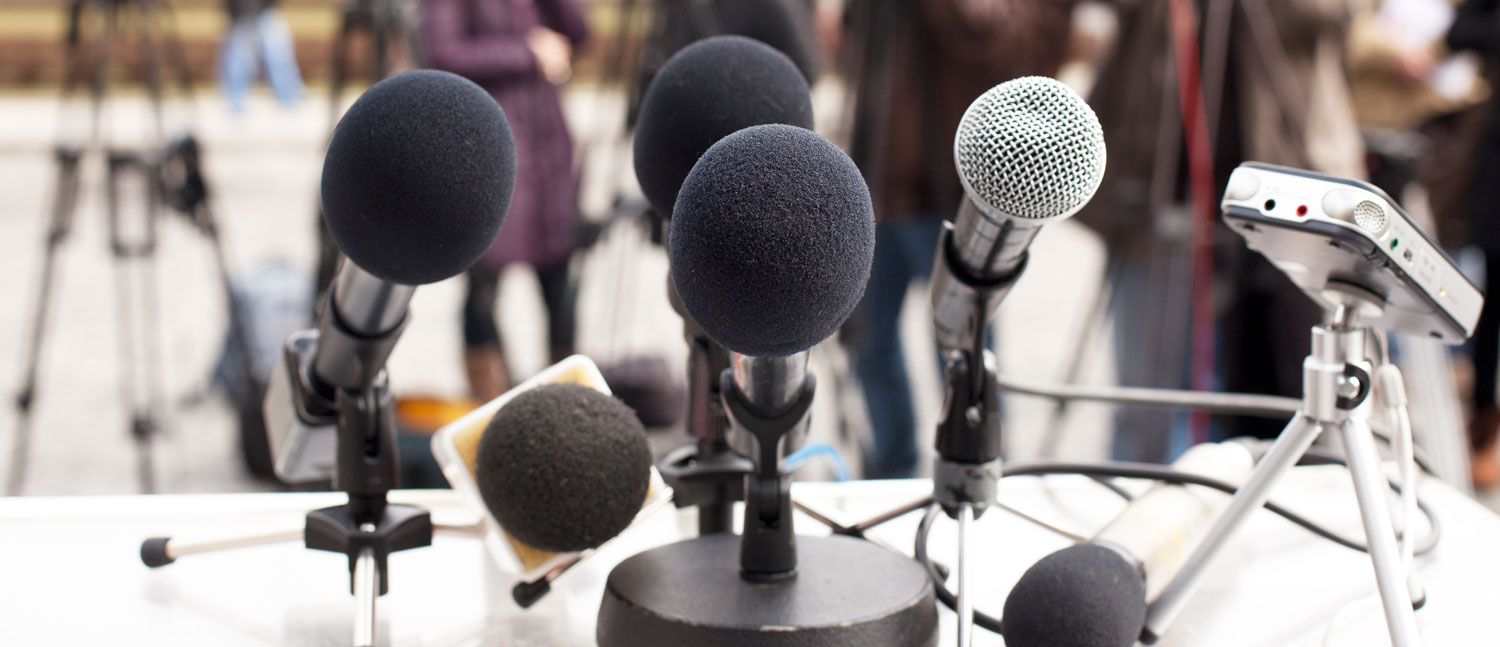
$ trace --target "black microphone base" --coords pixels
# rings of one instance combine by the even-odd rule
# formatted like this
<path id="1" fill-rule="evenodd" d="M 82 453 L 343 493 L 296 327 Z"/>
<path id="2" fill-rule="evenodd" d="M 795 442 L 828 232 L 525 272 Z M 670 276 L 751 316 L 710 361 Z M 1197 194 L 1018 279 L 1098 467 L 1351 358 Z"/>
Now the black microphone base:
<path id="1" fill-rule="evenodd" d="M 739 575 L 740 536 L 718 533 L 656 548 L 628 558 L 610 573 L 600 610 L 596 636 L 599 647 L 647 647 L 712 645 L 719 647 L 934 647 L 938 640 L 938 622 L 933 585 L 921 566 L 913 560 L 866 541 L 842 536 L 822 537 L 796 536 L 799 566 L 795 579 L 768 583 L 748 582 Z"/>

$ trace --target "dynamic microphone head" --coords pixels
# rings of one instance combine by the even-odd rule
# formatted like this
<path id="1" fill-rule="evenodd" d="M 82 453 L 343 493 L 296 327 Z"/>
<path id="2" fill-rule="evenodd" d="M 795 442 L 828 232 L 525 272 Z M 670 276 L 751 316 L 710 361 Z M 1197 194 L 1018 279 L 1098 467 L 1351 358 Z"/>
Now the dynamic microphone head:
<path id="1" fill-rule="evenodd" d="M 1012 217 L 1030 221 L 1045 221 L 1065 218 L 1079 211 L 1091 198 L 1102 180 L 1106 163 L 1106 147 L 1098 119 L 1086 101 L 1061 82 L 1046 77 L 1023 77 L 1003 83 L 985 92 L 968 107 L 961 120 L 955 138 L 954 153 L 957 172 L 968 196 L 988 215 L 999 218 Z"/>
<path id="2" fill-rule="evenodd" d="M 1091 544 L 1080 544 L 1056 552 L 1042 559 L 1025 573 L 1010 592 L 1003 609 L 1001 632 L 1008 647 L 1130 647 L 1136 643 L 1144 625 L 1147 608 L 1145 586 L 1141 574 L 1119 554 L 1111 549 Z"/>
<path id="3" fill-rule="evenodd" d="M 874 218 L 868 189 L 853 161 L 837 147 L 814 132 L 788 125 L 763 125 L 743 129 L 714 144 L 695 165 L 682 187 L 671 224 L 669 244 L 670 272 L 685 310 L 709 337 L 730 351 L 753 356 L 784 356 L 804 351 L 831 335 L 847 319 L 861 299 L 870 273 L 874 247 Z"/>
<path id="4" fill-rule="evenodd" d="M 390 77 L 374 85 L 353 104 L 335 128 L 326 156 L 321 181 L 322 204 L 328 229 L 337 246 L 357 265 L 379 279 L 415 286 L 438 281 L 466 270 L 490 247 L 506 215 L 514 185 L 516 161 L 513 137 L 504 112 L 486 91 L 461 76 L 435 70 L 417 70 Z"/>
<path id="5" fill-rule="evenodd" d="M 478 444 L 475 468 L 475 483 L 487 508 L 510 536 L 531 547 L 552 552 L 569 552 L 595 548 L 624 530 L 640 511 L 649 488 L 651 457 L 643 426 L 631 409 L 611 396 L 584 386 L 557 382 L 521 392 L 497 411 Z"/>
<path id="6" fill-rule="evenodd" d="M 683 181 L 703 152 L 724 137 L 749 126 L 777 123 L 813 128 L 813 114 L 807 81 L 788 57 L 762 42 L 739 36 L 718 36 L 697 41 L 674 54 L 659 71 L 643 96 L 633 147 L 634 167 L 644 194 L 658 213 L 670 217 Z"/>

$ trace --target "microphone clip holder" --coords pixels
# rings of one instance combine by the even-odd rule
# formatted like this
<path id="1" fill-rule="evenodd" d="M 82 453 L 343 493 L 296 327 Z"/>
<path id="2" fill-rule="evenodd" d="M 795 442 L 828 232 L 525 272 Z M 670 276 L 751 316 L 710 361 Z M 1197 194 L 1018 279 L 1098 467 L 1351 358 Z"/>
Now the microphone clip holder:
<path id="1" fill-rule="evenodd" d="M 800 390 L 790 405 L 779 411 L 768 411 L 747 400 L 744 393 L 735 386 L 732 370 L 725 370 L 719 378 L 726 412 L 736 428 L 754 438 L 757 454 L 753 459 L 753 469 L 744 479 L 744 519 L 741 549 L 741 576 L 751 581 L 777 581 L 795 577 L 797 561 L 790 488 L 791 478 L 782 468 L 782 447 L 787 436 L 805 423 L 814 398 L 816 382 L 814 374 L 807 373 Z"/>
<path id="2" fill-rule="evenodd" d="M 728 419 L 723 409 L 719 375 L 730 366 L 727 352 L 709 339 L 684 313 L 685 334 L 688 344 L 688 388 L 685 418 L 685 426 L 694 443 L 669 452 L 657 465 L 664 480 L 673 490 L 673 500 L 679 508 L 694 507 L 698 509 L 699 534 L 727 533 L 733 531 L 733 503 L 743 498 L 745 476 L 753 471 L 754 463 L 732 451 L 727 440 Z M 676 307 L 675 290 L 669 286 L 669 293 Z"/>

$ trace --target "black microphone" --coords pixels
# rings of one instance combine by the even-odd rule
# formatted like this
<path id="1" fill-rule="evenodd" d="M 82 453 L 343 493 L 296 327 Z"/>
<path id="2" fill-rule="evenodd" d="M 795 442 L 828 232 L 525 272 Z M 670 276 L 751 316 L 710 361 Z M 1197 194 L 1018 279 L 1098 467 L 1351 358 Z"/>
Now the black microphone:
<path id="1" fill-rule="evenodd" d="M 1155 640 L 1143 635 L 1148 603 L 1169 583 L 1197 541 L 1230 502 L 1230 495 L 1197 486 L 1161 483 L 1137 497 L 1088 543 L 1068 547 L 1044 558 L 1027 571 L 1011 590 L 1004 606 L 1001 627 L 1007 647 L 1129 647 L 1142 639 Z M 1245 482 L 1256 462 L 1248 447 L 1236 441 L 1195 445 L 1175 461 L 1172 468 L 1237 483 Z"/>
<path id="2" fill-rule="evenodd" d="M 514 185 L 516 162 L 513 138 L 504 113 L 491 96 L 476 84 L 450 73 L 418 69 L 377 82 L 352 105 L 337 125 L 326 153 L 321 182 L 322 207 L 330 235 L 347 258 L 319 310 L 318 330 L 298 332 L 290 338 L 268 391 L 265 410 L 277 475 L 288 483 L 324 479 L 333 472 L 335 398 L 339 390 L 362 392 L 377 382 L 407 320 L 407 305 L 417 285 L 443 280 L 467 269 L 490 247 L 504 220 Z"/>
<path id="3" fill-rule="evenodd" d="M 510 536 L 529 547 L 550 552 L 573 552 L 596 548 L 628 527 L 641 509 L 651 485 L 651 454 L 643 425 L 633 410 L 616 398 L 584 385 L 562 383 L 542 385 L 518 394 L 494 415 L 479 441 L 474 468 L 475 483 L 487 508 Z"/>
<path id="4" fill-rule="evenodd" d="M 678 51 L 660 69 L 643 96 L 632 150 L 636 176 L 648 201 L 659 214 L 671 218 L 681 185 L 700 157 L 720 139 L 746 127 L 768 124 L 786 124 L 812 129 L 813 115 L 808 82 L 785 55 L 762 42 L 739 36 L 717 36 L 698 41 Z"/>
<path id="5" fill-rule="evenodd" d="M 813 114 L 807 81 L 787 57 L 764 43 L 738 36 L 704 38 L 680 50 L 659 70 L 644 95 L 633 148 L 636 177 L 655 212 L 669 219 L 685 179 L 703 153 L 724 137 L 746 127 L 777 123 L 812 128 Z M 733 527 L 732 502 L 743 496 L 738 490 L 747 465 L 727 448 L 727 420 L 722 409 L 719 376 L 729 365 L 728 352 L 708 338 L 686 312 L 669 277 L 668 294 L 675 311 L 682 316 L 689 349 L 685 426 L 695 443 L 670 452 L 660 463 L 663 475 L 673 487 L 678 507 L 697 506 L 700 533 L 729 532 Z"/>
<path id="6" fill-rule="evenodd" d="M 755 462 L 755 473 L 747 482 L 743 568 L 749 573 L 785 573 L 795 568 L 790 515 L 776 516 L 787 485 L 781 474 L 781 460 L 806 437 L 805 415 L 813 387 L 807 368 L 807 350 L 836 331 L 859 303 L 870 274 L 874 247 L 874 217 L 868 189 L 851 159 L 834 145 L 809 130 L 782 124 L 749 127 L 722 139 L 705 153 L 685 180 L 675 206 L 669 240 L 670 272 L 686 311 L 708 336 L 731 352 L 732 369 L 721 378 L 725 407 L 738 424 L 730 444 Z M 780 418 L 789 423 L 778 429 L 755 429 L 749 418 Z"/>
<path id="7" fill-rule="evenodd" d="M 862 297 L 874 256 L 874 218 L 868 189 L 853 162 L 833 144 L 804 128 L 775 124 L 749 127 L 723 138 L 703 154 L 685 180 L 676 201 L 669 234 L 670 271 L 686 311 L 708 336 L 730 351 L 732 368 L 721 375 L 722 400 L 732 422 L 730 444 L 753 459 L 754 470 L 745 477 L 743 535 L 709 534 L 642 552 L 620 563 L 608 577 L 595 636 L 600 647 L 815 645 L 823 647 L 899 647 L 936 644 L 937 615 L 931 578 L 912 559 L 866 541 L 844 536 L 818 537 L 794 534 L 789 476 L 783 471 L 784 456 L 804 439 L 815 382 L 807 367 L 808 349 L 832 334 L 850 315 Z"/>

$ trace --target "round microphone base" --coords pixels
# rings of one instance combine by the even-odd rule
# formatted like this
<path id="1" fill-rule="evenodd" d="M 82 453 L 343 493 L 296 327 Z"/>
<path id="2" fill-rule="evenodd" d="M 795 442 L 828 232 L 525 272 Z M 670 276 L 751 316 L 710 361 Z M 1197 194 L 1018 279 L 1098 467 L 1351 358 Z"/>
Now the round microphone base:
<path id="1" fill-rule="evenodd" d="M 597 640 L 600 647 L 659 647 L 709 645 L 720 647 L 934 647 L 939 639 L 934 590 L 923 569 L 913 560 L 866 541 L 847 537 L 797 536 L 798 569 L 796 578 L 768 584 L 742 580 L 739 568 L 740 536 L 726 533 L 705 536 L 652 549 L 623 561 L 609 576 L 598 619 Z"/>

